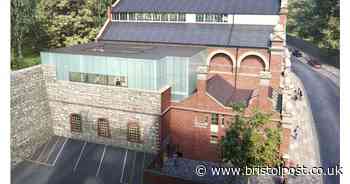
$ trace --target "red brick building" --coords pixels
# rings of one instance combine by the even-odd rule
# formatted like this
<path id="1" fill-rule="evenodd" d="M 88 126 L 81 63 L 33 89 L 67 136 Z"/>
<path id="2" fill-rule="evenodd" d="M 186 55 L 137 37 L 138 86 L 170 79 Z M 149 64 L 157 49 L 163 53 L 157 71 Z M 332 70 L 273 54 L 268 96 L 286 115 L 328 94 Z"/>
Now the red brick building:
<path id="1" fill-rule="evenodd" d="M 257 107 L 264 111 L 274 113 L 273 119 L 278 124 L 280 120 L 280 112 L 277 108 L 278 103 L 276 97 L 280 93 L 284 70 L 286 26 L 287 0 L 262 0 L 258 2 L 254 0 L 191 0 L 187 1 L 157 0 L 117 0 L 108 11 L 108 19 L 98 35 L 95 42 L 57 50 L 42 54 L 44 63 L 49 64 L 55 63 L 57 67 L 57 79 L 75 82 L 96 83 L 100 85 L 114 86 L 147 91 L 161 91 L 160 109 L 155 109 L 155 116 L 161 117 L 153 119 L 147 124 L 135 110 L 135 103 L 132 97 L 123 103 L 132 115 L 123 117 L 124 124 L 132 123 L 140 126 L 136 136 L 143 140 L 132 143 L 141 150 L 150 146 L 152 151 L 164 149 L 165 145 L 182 154 L 183 157 L 198 160 L 220 160 L 220 151 L 218 145 L 234 114 L 231 107 L 232 103 L 242 102 L 247 106 L 246 115 L 250 113 L 253 108 Z M 149 102 L 139 97 L 138 103 Z M 125 145 L 130 145 L 130 140 L 124 140 Z M 157 138 L 143 135 L 156 135 Z M 148 146 L 144 140 L 149 138 Z M 123 124 L 118 120 L 116 124 Z"/>

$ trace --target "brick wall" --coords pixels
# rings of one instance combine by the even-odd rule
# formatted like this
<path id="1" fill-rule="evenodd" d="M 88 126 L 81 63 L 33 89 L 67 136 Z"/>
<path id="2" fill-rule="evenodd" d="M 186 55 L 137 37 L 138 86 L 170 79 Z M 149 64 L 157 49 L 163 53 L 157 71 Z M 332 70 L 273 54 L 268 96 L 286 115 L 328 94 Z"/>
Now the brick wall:
<path id="1" fill-rule="evenodd" d="M 159 129 L 161 121 L 161 102 L 162 96 L 169 96 L 168 91 L 164 89 L 165 93 L 159 92 L 132 90 L 132 89 L 109 86 L 72 82 L 67 81 L 55 80 L 55 70 L 54 66 L 42 65 L 47 75 L 47 88 L 50 108 L 51 112 L 53 128 L 55 134 L 61 136 L 84 140 L 92 142 L 115 145 L 126 148 L 151 152 L 157 152 L 159 145 Z M 142 143 L 135 143 L 127 141 L 127 125 L 131 122 L 136 122 L 140 125 Z M 101 137 L 97 135 L 97 118 L 105 118 L 109 121 L 110 127 L 111 137 L 107 138 Z M 71 113 L 76 113 L 82 115 L 82 133 L 72 133 L 70 129 L 70 124 L 69 117 Z"/>
<path id="2" fill-rule="evenodd" d="M 52 133 L 51 121 L 48 100 L 43 72 L 40 66 L 35 66 L 33 67 L 17 71 L 11 73 L 11 159 L 12 163 L 11 166 L 14 166 L 23 159 L 29 158 L 33 154 L 35 150 L 46 142 L 51 137 Z"/>

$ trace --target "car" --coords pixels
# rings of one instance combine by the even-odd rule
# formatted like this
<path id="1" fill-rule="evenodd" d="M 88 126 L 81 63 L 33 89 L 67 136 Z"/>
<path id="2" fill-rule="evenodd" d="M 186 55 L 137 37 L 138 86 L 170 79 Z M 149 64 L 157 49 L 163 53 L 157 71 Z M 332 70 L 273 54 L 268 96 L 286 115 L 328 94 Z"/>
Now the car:
<path id="1" fill-rule="evenodd" d="M 298 57 L 302 57 L 302 53 L 298 50 L 296 49 L 292 52 L 293 56 Z"/>
<path id="2" fill-rule="evenodd" d="M 313 67 L 315 68 L 319 68 L 317 69 L 321 68 L 321 64 L 315 59 L 311 58 L 312 59 L 308 59 L 308 64 Z"/>

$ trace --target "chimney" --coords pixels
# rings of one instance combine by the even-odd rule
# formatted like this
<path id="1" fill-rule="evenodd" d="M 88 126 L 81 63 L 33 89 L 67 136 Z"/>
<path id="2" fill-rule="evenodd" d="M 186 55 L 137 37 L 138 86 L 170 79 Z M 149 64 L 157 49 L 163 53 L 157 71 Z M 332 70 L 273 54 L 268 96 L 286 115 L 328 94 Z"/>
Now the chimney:
<path id="1" fill-rule="evenodd" d="M 208 67 L 206 66 L 199 66 L 197 70 L 197 93 L 200 94 L 205 94 L 207 85 L 207 81 Z"/>
<path id="2" fill-rule="evenodd" d="M 108 22 L 109 21 L 113 20 L 112 19 L 112 17 L 111 6 L 108 6 L 107 13 Z"/>

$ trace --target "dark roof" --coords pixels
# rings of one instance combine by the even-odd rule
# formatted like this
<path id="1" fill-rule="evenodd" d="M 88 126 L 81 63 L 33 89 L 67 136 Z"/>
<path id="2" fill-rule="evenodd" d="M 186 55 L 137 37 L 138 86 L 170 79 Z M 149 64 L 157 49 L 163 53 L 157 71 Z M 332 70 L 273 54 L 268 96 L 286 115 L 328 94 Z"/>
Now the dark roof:
<path id="1" fill-rule="evenodd" d="M 195 13 L 207 13 L 230 14 L 271 14 L 278 14 L 280 7 L 280 0 L 122 0 L 111 10 L 114 12 L 172 12 Z"/>
<path id="2" fill-rule="evenodd" d="M 195 45 L 241 47 L 268 48 L 270 44 L 270 35 L 273 29 L 273 26 L 259 25 L 246 25 L 224 24 L 205 24 L 175 23 L 150 23 L 116 22 L 111 22 L 106 28 L 99 40 L 118 41 L 147 42 L 160 43 L 186 44 Z"/>
<path id="3" fill-rule="evenodd" d="M 247 105 L 250 98 L 253 92 L 253 90 L 243 89 L 236 89 L 232 86 L 230 82 L 227 81 L 220 76 L 218 75 L 214 75 L 214 76 L 210 78 L 207 82 L 207 91 L 208 93 L 222 104 L 226 106 L 228 106 L 232 105 L 232 103 L 242 102 L 246 104 Z"/>
<path id="4" fill-rule="evenodd" d="M 105 41 L 100 41 L 96 42 L 92 42 L 85 44 L 73 45 L 75 46 L 61 48 L 53 49 L 48 50 L 48 52 L 60 53 L 75 54 L 86 55 L 103 56 L 107 56 L 125 58 L 146 59 L 157 60 L 167 56 L 186 57 L 191 57 L 205 48 L 197 46 L 170 45 L 151 44 L 139 43 L 133 43 L 119 42 L 111 41 L 113 42 Z"/>

